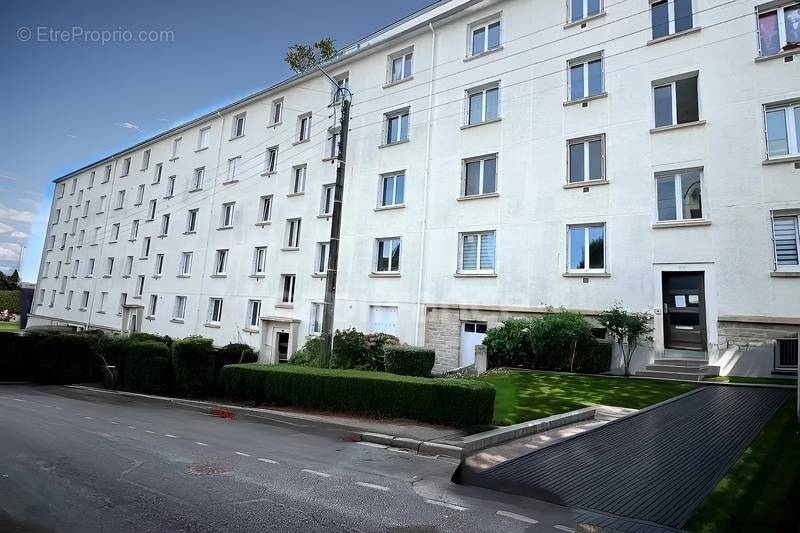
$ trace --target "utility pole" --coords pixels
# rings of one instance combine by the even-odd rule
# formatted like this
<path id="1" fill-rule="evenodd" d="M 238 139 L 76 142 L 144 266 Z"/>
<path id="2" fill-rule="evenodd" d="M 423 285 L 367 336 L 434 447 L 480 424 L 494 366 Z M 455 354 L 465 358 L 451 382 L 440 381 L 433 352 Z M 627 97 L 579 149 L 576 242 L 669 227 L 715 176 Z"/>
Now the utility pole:
<path id="1" fill-rule="evenodd" d="M 345 174 L 345 168 L 350 112 L 350 91 L 344 88 L 338 88 L 341 101 L 341 113 L 336 178 L 334 190 L 334 200 L 331 224 L 330 240 L 328 246 L 328 260 L 326 276 L 326 286 L 323 310 L 322 329 L 320 339 L 320 364 L 324 369 L 330 366 L 333 336 L 334 309 L 335 305 L 340 233 L 341 226 L 342 204 Z"/>

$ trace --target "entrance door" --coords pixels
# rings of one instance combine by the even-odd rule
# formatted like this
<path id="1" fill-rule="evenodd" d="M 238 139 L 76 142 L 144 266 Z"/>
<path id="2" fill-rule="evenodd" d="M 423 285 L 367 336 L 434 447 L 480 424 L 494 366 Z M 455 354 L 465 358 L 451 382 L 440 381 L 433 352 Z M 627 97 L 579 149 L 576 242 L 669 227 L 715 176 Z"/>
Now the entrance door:
<path id="1" fill-rule="evenodd" d="M 706 331 L 704 289 L 704 276 L 702 272 L 678 273 L 664 272 L 663 277 L 663 297 L 665 344 L 665 348 L 684 349 L 706 351 Z"/>
<path id="2" fill-rule="evenodd" d="M 486 334 L 487 324 L 483 322 L 463 322 L 460 338 L 460 367 L 468 366 L 475 362 L 475 346 L 481 344 Z"/>
<path id="3" fill-rule="evenodd" d="M 137 317 L 137 313 L 135 310 L 131 313 L 130 324 L 129 333 L 136 333 L 138 330 Z"/>
<path id="4" fill-rule="evenodd" d="M 284 363 L 288 361 L 289 341 L 289 333 L 285 332 L 278 332 L 276 335 L 276 343 L 278 358 L 278 363 Z"/>

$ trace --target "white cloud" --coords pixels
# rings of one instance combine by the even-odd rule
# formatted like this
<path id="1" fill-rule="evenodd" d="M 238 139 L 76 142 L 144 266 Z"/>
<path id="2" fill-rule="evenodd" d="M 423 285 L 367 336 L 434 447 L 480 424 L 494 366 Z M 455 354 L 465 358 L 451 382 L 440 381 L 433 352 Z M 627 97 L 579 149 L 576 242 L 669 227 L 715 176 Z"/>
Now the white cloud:
<path id="1" fill-rule="evenodd" d="M 132 129 L 141 132 L 141 129 L 136 125 L 132 123 L 128 122 L 120 122 L 122 123 L 118 123 L 115 125 L 126 129 Z"/>
<path id="2" fill-rule="evenodd" d="M 30 211 L 23 210 L 23 211 L 7 207 L 0 202 L 0 220 L 25 223 L 30 223 L 33 221 L 34 213 Z"/>
<path id="3" fill-rule="evenodd" d="M 76 139 L 77 137 L 76 135 L 70 134 L 66 134 L 65 136 L 69 138 Z"/>
<path id="4" fill-rule="evenodd" d="M 168 122 L 169 120 L 169 119 L 161 117 L 156 119 L 158 121 L 164 122 Z"/>
<path id="5" fill-rule="evenodd" d="M 20 250 L 18 246 L 8 244 L 0 243 L 0 261 L 14 261 L 18 259 Z"/>

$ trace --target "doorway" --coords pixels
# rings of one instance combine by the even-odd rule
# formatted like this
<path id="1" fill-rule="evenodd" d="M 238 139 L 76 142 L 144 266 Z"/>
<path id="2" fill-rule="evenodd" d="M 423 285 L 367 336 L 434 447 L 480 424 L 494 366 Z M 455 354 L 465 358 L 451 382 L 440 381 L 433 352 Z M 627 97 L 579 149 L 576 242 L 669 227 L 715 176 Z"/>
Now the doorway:
<path id="1" fill-rule="evenodd" d="M 704 285 L 704 274 L 700 272 L 664 272 L 662 280 L 663 310 L 665 348 L 691 350 L 705 353 L 706 348 L 706 319 Z"/>
<path id="2" fill-rule="evenodd" d="M 278 360 L 279 363 L 285 363 L 288 361 L 289 347 L 289 342 L 290 336 L 288 332 L 277 332 L 276 337 L 276 345 Z"/>
<path id="3" fill-rule="evenodd" d="M 485 322 L 479 322 L 469 321 L 462 324 L 460 339 L 460 367 L 469 366 L 475 362 L 475 346 L 481 344 L 486 335 L 487 325 Z"/>

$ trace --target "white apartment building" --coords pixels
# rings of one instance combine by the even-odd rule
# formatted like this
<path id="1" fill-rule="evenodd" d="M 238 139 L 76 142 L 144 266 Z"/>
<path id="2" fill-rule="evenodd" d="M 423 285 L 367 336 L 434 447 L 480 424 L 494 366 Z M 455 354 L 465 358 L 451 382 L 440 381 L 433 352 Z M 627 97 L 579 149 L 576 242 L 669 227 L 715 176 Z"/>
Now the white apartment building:
<path id="1" fill-rule="evenodd" d="M 680 351 L 719 366 L 722 374 L 765 375 L 797 365 L 796 337 L 800 328 L 800 56 L 800 8 L 796 1 L 700 0 L 572 0 L 472 0 L 453 0 L 437 3 L 347 48 L 325 70 L 353 92 L 345 184 L 335 326 L 393 333 L 405 342 L 436 348 L 438 371 L 470 364 L 485 331 L 513 315 L 544 313 L 551 306 L 577 310 L 590 317 L 614 303 L 653 314 L 654 346 L 640 350 L 634 369 Z M 282 362 L 320 328 L 340 109 L 331 82 L 317 70 L 289 79 L 58 179 L 30 323 L 143 331 L 179 337 L 200 333 L 220 344 L 240 340 L 259 349 L 261 362 Z"/>

